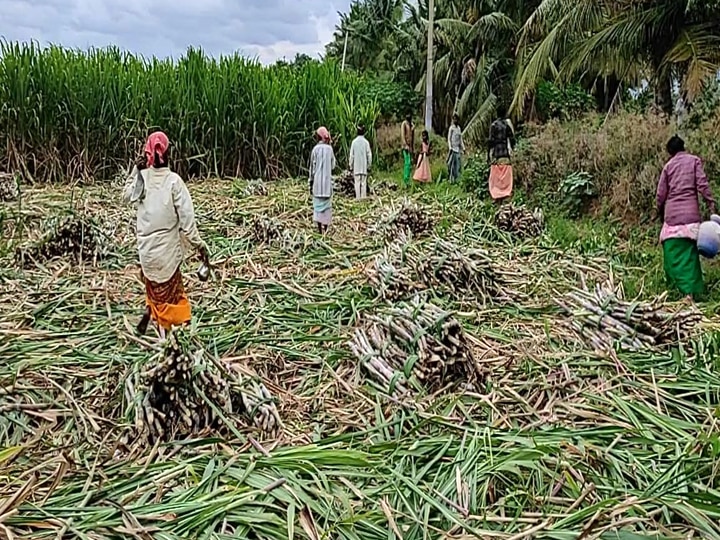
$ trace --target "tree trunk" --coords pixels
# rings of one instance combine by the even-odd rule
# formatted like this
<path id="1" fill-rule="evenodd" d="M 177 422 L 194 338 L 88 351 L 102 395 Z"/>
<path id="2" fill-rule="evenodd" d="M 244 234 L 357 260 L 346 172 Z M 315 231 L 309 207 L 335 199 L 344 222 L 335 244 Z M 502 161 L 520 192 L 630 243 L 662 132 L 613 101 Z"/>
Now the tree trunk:
<path id="1" fill-rule="evenodd" d="M 616 96 L 620 88 L 620 81 L 615 75 L 611 75 L 601 80 L 598 80 L 596 84 L 595 95 L 596 104 L 599 111 L 606 113 L 610 111 L 611 108 L 616 101 Z"/>
<path id="2" fill-rule="evenodd" d="M 672 94 L 672 79 L 670 75 L 665 76 L 658 76 L 655 81 L 654 85 L 655 103 L 666 115 L 671 115 L 673 111 Z"/>

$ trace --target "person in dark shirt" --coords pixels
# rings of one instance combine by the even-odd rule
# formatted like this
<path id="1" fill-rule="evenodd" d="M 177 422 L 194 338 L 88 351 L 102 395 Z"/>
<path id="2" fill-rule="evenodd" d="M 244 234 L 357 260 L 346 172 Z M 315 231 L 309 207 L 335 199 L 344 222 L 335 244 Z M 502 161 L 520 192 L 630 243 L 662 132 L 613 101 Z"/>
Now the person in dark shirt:
<path id="1" fill-rule="evenodd" d="M 488 142 L 488 161 L 490 165 L 490 172 L 489 185 L 491 197 L 497 202 L 501 202 L 512 195 L 513 183 L 513 172 L 511 162 L 511 153 L 515 143 L 513 126 L 511 122 L 505 116 L 501 116 L 491 124 Z"/>

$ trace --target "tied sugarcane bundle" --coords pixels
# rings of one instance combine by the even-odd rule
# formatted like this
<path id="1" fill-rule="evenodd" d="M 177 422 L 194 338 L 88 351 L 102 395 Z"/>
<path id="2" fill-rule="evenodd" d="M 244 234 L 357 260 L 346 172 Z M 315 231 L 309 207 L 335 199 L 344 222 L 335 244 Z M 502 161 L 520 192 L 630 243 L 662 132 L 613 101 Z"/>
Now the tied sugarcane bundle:
<path id="1" fill-rule="evenodd" d="M 17 200 L 19 193 L 19 185 L 17 176 L 10 173 L 0 173 L 0 201 L 5 201 L 7 202 Z"/>
<path id="2" fill-rule="evenodd" d="M 234 379 L 233 384 L 234 394 L 233 399 L 236 409 L 244 414 L 258 429 L 267 434 L 276 433 L 282 425 L 279 413 L 276 407 L 275 400 L 266 386 L 257 376 L 250 376 L 244 377 L 239 373 Z"/>
<path id="3" fill-rule="evenodd" d="M 77 216 L 72 216 L 65 218 L 57 218 L 49 220 L 44 227 L 47 232 L 38 240 L 17 248 L 15 255 L 15 260 L 20 266 L 27 267 L 33 264 L 45 262 L 57 257 L 73 256 L 79 262 L 85 261 L 94 264 L 107 254 L 108 243 L 101 227 L 92 218 Z"/>
<path id="4" fill-rule="evenodd" d="M 253 238 L 257 244 L 267 244 L 277 240 L 283 240 L 285 229 L 281 221 L 275 218 L 262 217 L 258 217 L 253 220 L 252 230 Z"/>
<path id="5" fill-rule="evenodd" d="M 385 181 L 376 181 L 369 178 L 368 181 L 368 193 L 371 195 L 381 195 L 387 193 L 394 193 L 398 191 L 398 184 L 393 182 Z"/>
<path id="6" fill-rule="evenodd" d="M 258 196 L 267 196 L 269 192 L 267 187 L 262 179 L 249 180 L 246 185 L 242 191 L 243 196 L 247 197 Z"/>
<path id="7" fill-rule="evenodd" d="M 394 242 L 388 245 L 381 254 L 376 257 L 373 264 L 366 272 L 369 283 L 381 298 L 388 300 L 395 300 L 403 298 L 422 290 L 430 288 L 453 295 L 469 295 L 484 302 L 509 298 L 502 272 L 498 270 L 488 252 L 483 250 L 465 247 L 438 237 L 424 243 L 412 243 L 408 235 L 400 233 Z"/>
<path id="8" fill-rule="evenodd" d="M 385 300 L 393 301 L 406 297 L 420 289 L 420 285 L 413 280 L 409 274 L 406 267 L 388 252 L 392 250 L 390 247 L 375 258 L 373 264 L 367 271 L 368 281 L 370 285 L 379 297 Z"/>
<path id="9" fill-rule="evenodd" d="M 423 286 L 414 281 L 405 263 L 403 251 L 405 246 L 409 246 L 410 240 L 403 232 L 394 242 L 386 246 L 382 252 L 376 256 L 372 264 L 366 271 L 369 284 L 381 299 L 393 301 L 406 297 L 416 292 Z"/>
<path id="10" fill-rule="evenodd" d="M 237 415 L 244 414 L 245 420 L 270 433 L 280 426 L 279 417 L 272 397 L 262 382 L 254 381 L 247 382 L 212 359 L 208 360 L 202 347 L 192 339 L 184 329 L 177 328 L 170 332 L 161 352 L 146 365 L 136 364 L 134 371 L 125 381 L 125 397 L 128 415 L 134 422 L 137 435 L 140 440 L 149 442 L 173 440 L 178 437 L 194 435 L 210 430 L 220 430 L 223 425 L 237 420 Z"/>
<path id="11" fill-rule="evenodd" d="M 354 177 L 353 172 L 349 170 L 345 170 L 340 176 L 334 178 L 335 188 L 339 193 L 348 197 L 355 197 L 355 190 Z"/>
<path id="12" fill-rule="evenodd" d="M 516 206 L 511 204 L 507 204 L 499 208 L 495 216 L 495 224 L 497 228 L 505 232 L 510 233 L 522 238 L 526 238 L 537 237 L 541 235 L 545 226 L 545 222 L 543 213 L 541 209 L 537 208 L 531 211 L 524 206 Z"/>
<path id="13" fill-rule="evenodd" d="M 484 301 L 492 299 L 506 299 L 508 295 L 504 291 L 502 275 L 497 271 L 488 252 L 480 249 L 464 247 L 436 236 L 432 241 L 422 246 L 411 247 L 405 251 L 405 262 L 412 270 L 412 275 L 429 287 L 446 291 L 452 294 L 468 294 Z"/>
<path id="14" fill-rule="evenodd" d="M 673 345 L 690 337 L 694 329 L 702 320 L 702 315 L 697 309 L 669 310 L 664 294 L 648 302 L 628 302 L 623 299 L 622 289 L 616 287 L 610 281 L 603 285 L 597 284 L 593 291 L 586 288 L 575 290 L 556 302 L 570 318 L 568 324 L 578 337 L 598 351 L 608 351 L 617 347 L 623 350 L 638 350 Z"/>
<path id="15" fill-rule="evenodd" d="M 405 198 L 404 198 L 399 206 L 391 206 L 385 209 L 377 224 L 372 228 L 372 232 L 380 232 L 388 243 L 394 240 L 401 234 L 411 234 L 415 236 L 421 236 L 427 234 L 434 228 L 435 222 L 435 217 L 430 214 L 426 209 Z"/>
<path id="16" fill-rule="evenodd" d="M 402 303 L 379 314 L 369 317 L 367 325 L 356 330 L 349 344 L 350 349 L 370 376 L 382 390 L 395 395 L 406 394 L 411 387 L 422 388 L 429 392 L 434 392 L 450 384 L 464 383 L 474 385 L 479 381 L 479 374 L 469 341 L 460 323 L 450 313 L 416 296 L 410 303 Z"/>

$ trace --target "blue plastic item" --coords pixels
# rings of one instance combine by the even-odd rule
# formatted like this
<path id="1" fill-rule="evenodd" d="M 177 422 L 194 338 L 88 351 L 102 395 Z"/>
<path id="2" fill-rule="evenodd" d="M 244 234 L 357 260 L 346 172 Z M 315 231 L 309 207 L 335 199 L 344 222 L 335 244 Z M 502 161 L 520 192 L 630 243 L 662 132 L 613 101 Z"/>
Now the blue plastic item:
<path id="1" fill-rule="evenodd" d="M 703 222 L 700 226 L 697 241 L 697 245 L 700 255 L 708 259 L 714 259 L 720 252 L 720 217 L 716 221 L 717 216 L 713 215 L 710 221 Z"/>

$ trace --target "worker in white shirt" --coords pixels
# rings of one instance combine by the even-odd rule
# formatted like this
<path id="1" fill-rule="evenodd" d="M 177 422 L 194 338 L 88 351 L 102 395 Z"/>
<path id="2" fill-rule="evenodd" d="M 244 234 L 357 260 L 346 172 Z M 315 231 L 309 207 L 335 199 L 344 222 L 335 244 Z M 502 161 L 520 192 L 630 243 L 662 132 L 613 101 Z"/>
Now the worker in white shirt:
<path id="1" fill-rule="evenodd" d="M 184 247 L 188 244 L 200 253 L 204 261 L 208 261 L 208 250 L 197 229 L 193 204 L 189 191 L 180 176 L 170 170 L 168 163 L 169 138 L 162 132 L 154 132 L 147 140 L 144 154 L 138 161 L 135 168 L 125 184 L 123 197 L 126 202 L 137 204 L 137 240 L 142 278 L 146 291 L 146 311 L 137 329 L 140 334 L 144 334 L 151 319 L 158 325 L 161 336 L 173 327 L 189 323 L 191 319 L 190 305 L 185 292 L 180 268 L 185 255 Z"/>
<path id="2" fill-rule="evenodd" d="M 351 144 L 349 160 L 349 169 L 353 172 L 355 189 L 356 199 L 361 200 L 367 198 L 367 184 L 368 174 L 372 164 L 372 153 L 370 145 L 365 136 L 365 128 L 362 124 L 357 127 L 357 136 Z"/>

